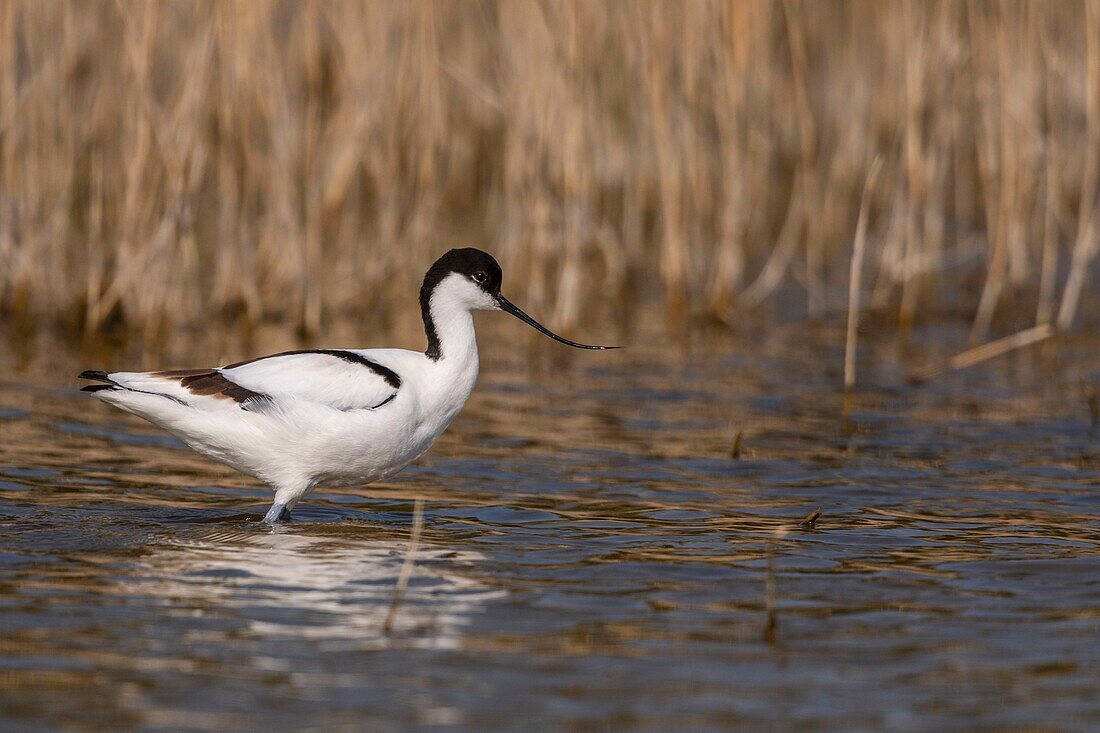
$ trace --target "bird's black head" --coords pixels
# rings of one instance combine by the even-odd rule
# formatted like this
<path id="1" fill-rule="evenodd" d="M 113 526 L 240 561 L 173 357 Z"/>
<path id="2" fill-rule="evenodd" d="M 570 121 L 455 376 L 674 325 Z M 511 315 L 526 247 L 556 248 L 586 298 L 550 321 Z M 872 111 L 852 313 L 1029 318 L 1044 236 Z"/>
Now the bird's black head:
<path id="1" fill-rule="evenodd" d="M 430 267 L 425 276 L 421 292 L 421 298 L 430 297 L 432 290 L 445 278 L 454 272 L 467 278 L 479 288 L 495 298 L 499 295 L 502 281 L 502 272 L 500 266 L 491 255 L 475 248 L 458 248 L 450 250 L 443 255 Z"/>
<path id="2" fill-rule="evenodd" d="M 541 325 L 501 295 L 502 271 L 495 259 L 483 251 L 473 248 L 460 248 L 450 250 L 438 259 L 426 273 L 420 293 L 420 302 L 428 343 L 427 355 L 434 360 L 442 357 L 440 340 L 432 310 L 433 299 L 445 308 L 472 310 L 502 310 L 507 312 L 560 343 L 583 349 L 606 349 L 615 347 L 584 345 L 565 339 Z"/>

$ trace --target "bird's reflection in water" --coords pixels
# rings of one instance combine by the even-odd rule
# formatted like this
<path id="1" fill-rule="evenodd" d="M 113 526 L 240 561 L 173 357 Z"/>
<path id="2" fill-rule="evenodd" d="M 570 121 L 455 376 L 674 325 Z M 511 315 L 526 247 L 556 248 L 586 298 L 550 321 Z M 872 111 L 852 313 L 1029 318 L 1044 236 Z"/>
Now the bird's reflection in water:
<path id="1" fill-rule="evenodd" d="M 293 638 L 321 642 L 328 646 L 383 647 L 399 639 L 400 645 L 430 648 L 454 648 L 460 645 L 463 629 L 487 602 L 505 593 L 466 574 L 484 557 L 476 553 L 420 545 L 412 578 L 388 632 L 383 628 L 408 543 L 396 540 L 368 540 L 306 535 L 303 530 L 208 534 L 196 539 L 178 540 L 156 547 L 146 559 L 149 573 L 140 585 L 127 590 L 167 601 L 179 612 L 194 615 L 210 614 L 240 622 L 246 632 L 268 639 Z"/>

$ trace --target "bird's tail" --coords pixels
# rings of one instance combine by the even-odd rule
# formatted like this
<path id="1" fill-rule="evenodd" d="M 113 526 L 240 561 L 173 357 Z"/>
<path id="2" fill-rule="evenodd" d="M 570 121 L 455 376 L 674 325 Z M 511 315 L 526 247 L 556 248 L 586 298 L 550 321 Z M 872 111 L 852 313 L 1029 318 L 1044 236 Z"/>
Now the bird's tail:
<path id="1" fill-rule="evenodd" d="M 98 370 L 85 370 L 78 375 L 79 379 L 95 380 L 104 383 L 88 385 L 81 387 L 81 391 L 90 392 L 97 392 L 105 390 L 121 389 L 122 386 L 113 381 L 108 373 Z"/>

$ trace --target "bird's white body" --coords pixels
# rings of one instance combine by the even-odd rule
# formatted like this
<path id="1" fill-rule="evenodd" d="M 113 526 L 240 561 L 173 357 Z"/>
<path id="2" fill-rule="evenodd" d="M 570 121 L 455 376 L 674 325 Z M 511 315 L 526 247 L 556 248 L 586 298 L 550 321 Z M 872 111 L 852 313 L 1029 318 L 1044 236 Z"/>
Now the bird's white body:
<path id="1" fill-rule="evenodd" d="M 338 350 L 357 355 L 399 375 L 400 386 L 395 388 L 374 370 L 327 352 L 287 353 L 214 370 L 234 384 L 271 398 L 247 410 L 235 399 L 191 393 L 172 372 L 117 372 L 108 375 L 111 381 L 125 388 L 96 391 L 100 399 L 161 426 L 200 454 L 275 486 L 275 501 L 290 509 L 318 484 L 341 485 L 369 483 L 393 474 L 427 451 L 468 401 L 478 376 L 479 361 L 471 308 L 480 304 L 481 297 L 455 274 L 435 289 L 430 309 L 440 336 L 441 358 L 431 359 L 425 353 L 398 349 Z"/>
<path id="2" fill-rule="evenodd" d="M 501 269 L 492 257 L 474 248 L 450 250 L 429 268 L 420 291 L 420 305 L 429 344 L 425 353 L 394 349 L 320 349 L 289 352 L 215 368 L 143 372 L 86 371 L 79 376 L 103 383 L 83 387 L 100 399 L 163 427 L 201 454 L 269 483 L 275 492 L 275 502 L 264 521 L 284 520 L 297 502 L 319 484 L 362 484 L 381 479 L 402 469 L 428 449 L 462 409 L 475 386 L 479 365 L 472 310 L 503 310 L 562 343 L 585 349 L 614 348 L 573 343 L 544 328 L 500 294 Z"/>

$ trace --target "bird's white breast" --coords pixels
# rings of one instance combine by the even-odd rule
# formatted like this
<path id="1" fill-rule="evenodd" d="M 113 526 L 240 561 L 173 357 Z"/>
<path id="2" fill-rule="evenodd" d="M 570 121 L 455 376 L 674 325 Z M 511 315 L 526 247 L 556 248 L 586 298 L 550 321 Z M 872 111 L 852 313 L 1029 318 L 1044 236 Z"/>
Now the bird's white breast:
<path id="1" fill-rule="evenodd" d="M 443 359 L 432 361 L 420 353 L 395 350 L 371 350 L 362 353 L 401 374 L 402 383 L 394 400 L 376 409 L 336 414 L 311 414 L 310 405 L 303 405 L 288 416 L 298 423 L 300 435 L 309 435 L 310 449 L 294 451 L 306 465 L 302 467 L 309 476 L 309 483 L 360 483 L 374 481 L 397 472 L 428 450 L 462 409 L 472 392 L 478 373 L 477 353 L 460 361 Z"/>

